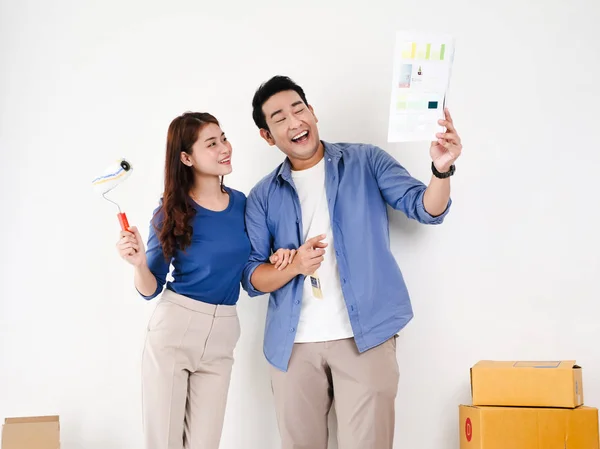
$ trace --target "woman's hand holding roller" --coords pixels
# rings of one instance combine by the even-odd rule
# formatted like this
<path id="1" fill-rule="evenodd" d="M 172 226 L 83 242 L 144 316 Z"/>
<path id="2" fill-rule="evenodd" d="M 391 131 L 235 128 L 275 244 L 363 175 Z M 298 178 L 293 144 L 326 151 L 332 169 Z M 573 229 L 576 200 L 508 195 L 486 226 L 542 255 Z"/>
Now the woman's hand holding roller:
<path id="1" fill-rule="evenodd" d="M 145 250 L 143 242 L 138 230 L 136 227 L 129 227 L 130 231 L 120 231 L 120 238 L 116 245 L 119 255 L 125 260 L 135 267 L 139 267 L 143 266 L 147 263 Z"/>
<path id="2" fill-rule="evenodd" d="M 148 296 L 154 293 L 157 288 L 157 282 L 155 277 L 148 267 L 144 244 L 137 227 L 130 227 L 128 231 L 121 231 L 119 240 L 116 245 L 119 255 L 125 260 L 135 267 L 134 274 L 134 283 L 137 290 L 143 295 Z"/>

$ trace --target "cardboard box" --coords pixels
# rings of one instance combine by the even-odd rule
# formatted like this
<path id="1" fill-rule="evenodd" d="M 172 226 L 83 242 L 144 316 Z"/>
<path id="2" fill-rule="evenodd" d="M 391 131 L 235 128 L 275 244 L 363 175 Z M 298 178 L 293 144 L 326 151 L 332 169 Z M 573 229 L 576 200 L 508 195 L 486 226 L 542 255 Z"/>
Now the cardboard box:
<path id="1" fill-rule="evenodd" d="M 460 449 L 599 449 L 599 436 L 598 409 L 582 406 L 574 409 L 556 408 L 483 407 L 461 405 L 459 409 L 460 421 Z"/>
<path id="2" fill-rule="evenodd" d="M 1 449 L 60 449 L 60 425 L 58 416 L 40 416 L 38 417 L 28 417 L 6 418 L 2 430 L 2 440 Z"/>
<path id="3" fill-rule="evenodd" d="M 577 366 L 574 361 L 479 361 L 471 369 L 472 404 L 483 406 L 515 406 L 538 407 L 556 407 L 573 408 L 584 404 L 584 399 L 581 367 Z"/>

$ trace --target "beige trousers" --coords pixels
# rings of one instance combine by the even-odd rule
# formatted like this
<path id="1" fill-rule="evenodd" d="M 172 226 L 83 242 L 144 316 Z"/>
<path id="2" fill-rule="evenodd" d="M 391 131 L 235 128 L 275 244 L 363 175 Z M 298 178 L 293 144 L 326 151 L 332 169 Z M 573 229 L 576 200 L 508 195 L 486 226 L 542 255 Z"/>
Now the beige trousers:
<path id="1" fill-rule="evenodd" d="M 334 403 L 338 422 L 338 449 L 392 449 L 393 445 L 395 421 L 395 402 L 399 379 L 399 369 L 396 356 L 396 336 L 384 343 L 361 354 L 357 350 L 353 339 L 348 339 L 318 343 L 300 343 L 294 345 L 287 373 L 271 366 L 272 382 L 277 418 L 283 449 L 326 449 L 329 436 L 328 425 L 328 416 L 332 403 Z"/>
<path id="2" fill-rule="evenodd" d="M 218 449 L 221 436 L 233 362 L 233 352 L 240 335 L 240 326 L 235 306 L 212 305 L 179 295 L 169 290 L 165 290 L 149 322 L 142 361 L 143 420 L 146 449 Z"/>

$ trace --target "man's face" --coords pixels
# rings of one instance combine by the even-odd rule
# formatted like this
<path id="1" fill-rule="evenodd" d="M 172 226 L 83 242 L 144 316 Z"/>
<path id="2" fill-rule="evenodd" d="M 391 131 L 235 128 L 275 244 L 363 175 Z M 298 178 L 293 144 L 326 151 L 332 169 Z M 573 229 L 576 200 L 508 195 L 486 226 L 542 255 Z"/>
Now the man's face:
<path id="1" fill-rule="evenodd" d="M 271 145 L 275 145 L 290 158 L 293 164 L 295 160 L 299 162 L 308 160 L 314 156 L 319 148 L 320 140 L 317 125 L 318 121 L 311 107 L 306 105 L 295 91 L 289 90 L 280 92 L 269 98 L 262 108 L 269 130 L 260 130 L 261 136 Z"/>

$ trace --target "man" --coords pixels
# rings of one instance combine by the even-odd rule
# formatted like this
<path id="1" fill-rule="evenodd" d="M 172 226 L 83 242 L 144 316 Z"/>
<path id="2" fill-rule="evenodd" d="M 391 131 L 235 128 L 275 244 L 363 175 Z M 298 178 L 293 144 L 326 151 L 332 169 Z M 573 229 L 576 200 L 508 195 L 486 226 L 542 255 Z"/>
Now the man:
<path id="1" fill-rule="evenodd" d="M 253 99 L 253 118 L 265 142 L 276 146 L 287 156 L 284 162 L 252 189 L 247 199 L 246 224 L 253 251 L 243 274 L 243 288 L 252 296 L 270 293 L 263 352 L 270 363 L 276 411 L 283 449 L 326 449 L 328 438 L 328 414 L 334 398 L 338 420 L 338 440 L 340 449 L 392 449 L 395 420 L 394 406 L 399 378 L 395 337 L 414 315 L 402 275 L 389 247 L 387 204 L 424 224 L 441 224 L 451 205 L 449 176 L 454 173 L 454 162 L 460 155 L 462 146 L 448 110 L 440 124 L 446 128 L 430 146 L 433 174 L 428 186 L 414 178 L 391 156 L 375 146 L 362 144 L 333 144 L 320 140 L 316 116 L 301 87 L 287 77 L 277 76 L 260 86 Z M 290 261 L 273 265 L 269 260 L 274 248 L 297 249 Z"/>

